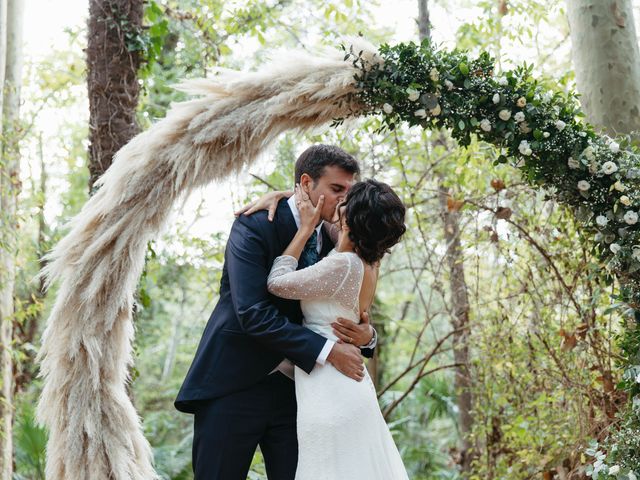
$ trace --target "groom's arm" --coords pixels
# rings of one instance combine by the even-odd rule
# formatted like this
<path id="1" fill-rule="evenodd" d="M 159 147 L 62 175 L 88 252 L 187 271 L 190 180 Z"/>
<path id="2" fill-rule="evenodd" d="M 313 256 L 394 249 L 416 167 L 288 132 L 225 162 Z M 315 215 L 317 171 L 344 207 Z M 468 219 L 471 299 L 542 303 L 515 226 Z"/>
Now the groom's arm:
<path id="1" fill-rule="evenodd" d="M 281 314 L 272 302 L 267 290 L 267 279 L 270 269 L 269 261 L 270 257 L 267 243 L 268 233 L 264 230 L 276 228 L 273 224 L 262 225 L 264 215 L 257 214 L 249 217 L 241 216 L 234 222 L 225 253 L 225 259 L 233 305 L 241 327 L 246 334 L 267 347 L 284 355 L 309 374 L 318 360 L 322 361 L 321 354 L 326 358 L 326 339 L 308 329 L 289 321 L 287 317 Z"/>
<path id="2" fill-rule="evenodd" d="M 369 313 L 363 311 L 360 323 L 356 323 L 351 320 L 342 317 L 338 317 L 336 321 L 332 322 L 333 332 L 340 341 L 353 344 L 359 347 L 362 355 L 367 358 L 373 358 L 378 339 L 376 329 L 370 324 Z"/>

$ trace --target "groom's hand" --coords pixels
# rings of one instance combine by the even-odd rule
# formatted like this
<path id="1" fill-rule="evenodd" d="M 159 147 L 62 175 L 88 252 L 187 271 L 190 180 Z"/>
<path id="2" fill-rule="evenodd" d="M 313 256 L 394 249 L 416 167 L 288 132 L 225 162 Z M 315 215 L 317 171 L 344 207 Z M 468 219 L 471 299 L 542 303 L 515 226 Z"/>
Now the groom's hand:
<path id="1" fill-rule="evenodd" d="M 341 342 L 353 344 L 358 347 L 361 347 L 369 344 L 373 337 L 373 329 L 370 324 L 369 317 L 367 312 L 363 312 L 361 316 L 361 322 L 358 324 L 350 320 L 340 317 L 336 321 L 331 324 L 333 328 L 333 332 Z"/>
<path id="2" fill-rule="evenodd" d="M 345 375 L 357 381 L 361 381 L 364 377 L 364 363 L 359 348 L 345 343 L 336 343 L 332 348 L 326 360 L 331 363 L 336 369 Z"/>

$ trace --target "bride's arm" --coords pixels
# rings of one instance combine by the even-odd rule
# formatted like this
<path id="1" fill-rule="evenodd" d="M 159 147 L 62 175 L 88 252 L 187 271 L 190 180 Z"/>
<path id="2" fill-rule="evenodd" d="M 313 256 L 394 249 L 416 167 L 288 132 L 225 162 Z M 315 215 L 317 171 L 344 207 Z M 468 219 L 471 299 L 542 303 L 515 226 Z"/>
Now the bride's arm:
<path id="1" fill-rule="evenodd" d="M 329 298 L 334 294 L 349 270 L 343 259 L 338 256 L 326 258 L 312 266 L 297 271 L 298 262 L 306 243 L 318 224 L 324 200 L 322 195 L 314 208 L 307 196 L 304 198 L 298 186 L 295 187 L 296 202 L 300 215 L 300 225 L 296 234 L 281 256 L 277 257 L 274 262 L 267 281 L 268 290 L 273 294 L 288 299 L 298 299 Z"/>
<path id="2" fill-rule="evenodd" d="M 315 264 L 297 271 L 298 259 L 288 255 L 282 255 L 275 259 L 267 280 L 267 287 L 269 292 L 282 298 L 300 300 L 305 300 L 325 298 L 333 298 L 345 281 L 350 272 L 349 259 L 341 255 L 334 255 L 326 257 Z"/>

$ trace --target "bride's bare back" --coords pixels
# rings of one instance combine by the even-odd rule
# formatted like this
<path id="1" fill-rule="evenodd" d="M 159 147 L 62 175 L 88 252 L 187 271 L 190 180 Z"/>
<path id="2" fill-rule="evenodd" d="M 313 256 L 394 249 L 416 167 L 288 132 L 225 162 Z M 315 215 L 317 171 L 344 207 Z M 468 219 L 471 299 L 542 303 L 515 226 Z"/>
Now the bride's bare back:
<path id="1" fill-rule="evenodd" d="M 360 315 L 363 312 L 368 311 L 374 299 L 377 282 L 379 271 L 379 264 L 372 266 L 363 261 L 364 269 L 363 280 L 359 295 L 359 305 Z"/>

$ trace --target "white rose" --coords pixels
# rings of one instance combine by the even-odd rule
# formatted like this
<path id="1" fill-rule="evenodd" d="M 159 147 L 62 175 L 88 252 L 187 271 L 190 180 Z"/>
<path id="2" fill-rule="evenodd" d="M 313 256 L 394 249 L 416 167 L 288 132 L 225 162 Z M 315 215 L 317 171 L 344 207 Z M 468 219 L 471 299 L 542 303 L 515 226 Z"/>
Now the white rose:
<path id="1" fill-rule="evenodd" d="M 613 162 L 611 161 L 607 161 L 602 165 L 602 169 L 605 174 L 609 175 L 617 171 L 618 169 L 617 165 Z"/>
<path id="2" fill-rule="evenodd" d="M 500 101 L 500 95 L 497 93 L 495 93 L 492 98 L 492 100 L 494 104 L 498 104 Z"/>
<path id="3" fill-rule="evenodd" d="M 423 119 L 427 117 L 427 113 L 426 113 L 425 109 L 419 109 L 414 112 L 414 116 L 418 117 L 419 118 L 423 118 Z"/>
<path id="4" fill-rule="evenodd" d="M 631 202 L 630 198 L 626 195 L 622 195 L 619 200 L 623 205 L 628 206 L 632 203 Z"/>
<path id="5" fill-rule="evenodd" d="M 435 108 L 431 109 L 429 111 L 432 116 L 436 116 L 440 115 L 441 111 L 441 107 L 438 103 Z"/>
<path id="6" fill-rule="evenodd" d="M 634 211 L 631 210 L 626 212 L 623 218 L 625 222 L 629 225 L 633 225 L 637 223 L 638 219 L 638 214 Z"/>
<path id="7" fill-rule="evenodd" d="M 529 144 L 526 140 L 522 140 L 520 143 L 518 148 L 521 154 L 526 155 L 531 155 L 532 151 Z"/>
<path id="8" fill-rule="evenodd" d="M 619 180 L 615 182 L 613 186 L 615 190 L 622 192 L 626 190 L 626 186 L 623 184 L 622 184 L 620 180 Z"/>
<path id="9" fill-rule="evenodd" d="M 419 99 L 420 95 L 419 91 L 416 90 L 412 88 L 407 88 L 406 92 L 408 95 L 408 99 L 411 101 L 416 101 Z"/>
<path id="10" fill-rule="evenodd" d="M 575 160 L 573 157 L 569 157 L 567 163 L 570 169 L 579 169 L 581 165 L 579 161 Z"/>
<path id="11" fill-rule="evenodd" d="M 487 119 L 483 119 L 480 123 L 480 127 L 483 131 L 487 132 L 491 131 L 492 127 L 491 122 Z"/>
<path id="12" fill-rule="evenodd" d="M 556 127 L 558 131 L 562 131 L 566 126 L 566 124 L 565 122 L 561 120 L 557 120 L 555 123 L 555 127 Z"/>
<path id="13" fill-rule="evenodd" d="M 632 250 L 632 254 L 631 255 L 634 260 L 639 261 L 640 261 L 640 246 L 636 245 L 634 245 Z M 640 374 L 639 372 L 635 380 L 636 380 L 637 383 L 640 383 Z"/>
<path id="14" fill-rule="evenodd" d="M 609 247 L 612 253 L 616 254 L 621 250 L 621 246 L 619 244 L 615 243 L 611 243 Z"/>
<path id="15" fill-rule="evenodd" d="M 387 114 L 391 114 L 393 111 L 393 107 L 389 103 L 385 103 L 383 106 L 383 111 Z"/>
<path id="16" fill-rule="evenodd" d="M 614 153 L 618 153 L 620 149 L 620 148 L 619 144 L 614 141 L 612 141 L 609 145 L 609 149 Z"/>
<path id="17" fill-rule="evenodd" d="M 498 114 L 499 118 L 504 121 L 508 121 L 511 117 L 511 113 L 509 110 L 503 109 Z"/>
<path id="18" fill-rule="evenodd" d="M 594 150 L 595 149 L 591 146 L 587 146 L 583 151 L 582 154 L 590 161 L 595 159 Z"/>
<path id="19" fill-rule="evenodd" d="M 432 68 L 430 71 L 429 75 L 431 80 L 435 82 L 437 82 L 439 79 L 439 73 L 437 69 L 436 68 Z"/>
<path id="20" fill-rule="evenodd" d="M 578 189 L 582 191 L 586 191 L 589 190 L 590 186 L 589 182 L 588 182 L 585 180 L 580 180 L 577 185 Z"/>
<path id="21" fill-rule="evenodd" d="M 520 123 L 519 124 L 519 129 L 522 133 L 526 134 L 531 132 L 531 128 L 529 128 L 528 123 L 529 122 L 524 121 Z"/>
<path id="22" fill-rule="evenodd" d="M 525 107 L 526 103 L 527 103 L 525 97 L 521 97 L 517 99 L 516 105 L 520 108 L 521 108 Z"/>
<path id="23" fill-rule="evenodd" d="M 619 473 L 620 469 L 621 468 L 617 465 L 614 465 L 609 468 L 609 475 L 615 475 Z"/>
<path id="24" fill-rule="evenodd" d="M 514 116 L 514 120 L 519 123 L 524 121 L 525 119 L 525 114 L 522 112 L 516 112 L 516 114 Z"/>
<path id="25" fill-rule="evenodd" d="M 454 84 L 449 80 L 447 78 L 444 82 L 445 87 L 449 90 L 452 90 L 454 88 Z"/>
<path id="26" fill-rule="evenodd" d="M 606 216 L 602 215 L 598 215 L 595 220 L 597 225 L 604 227 L 608 224 L 608 220 Z"/>
<path id="27" fill-rule="evenodd" d="M 508 85 L 508 79 L 505 77 L 500 77 L 498 80 L 499 85 L 504 86 Z"/>

